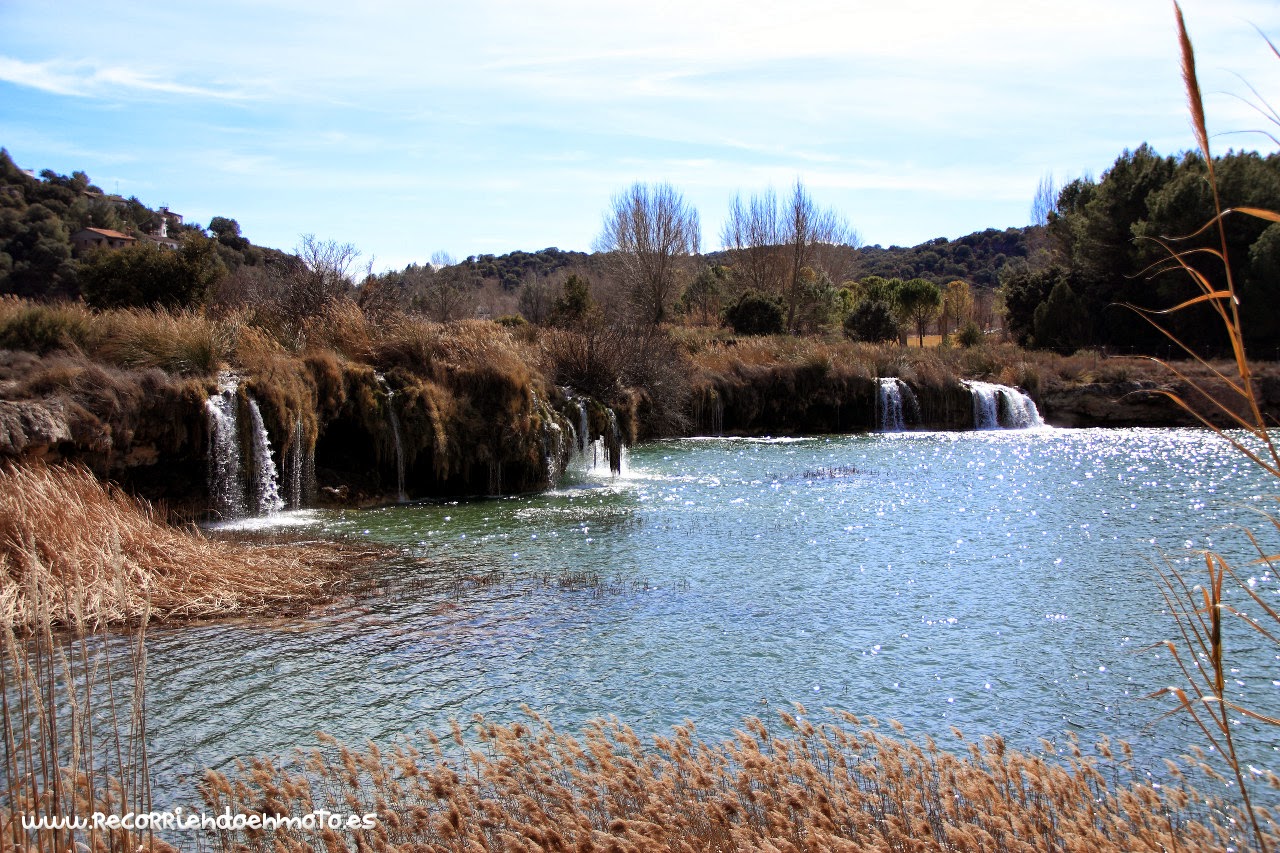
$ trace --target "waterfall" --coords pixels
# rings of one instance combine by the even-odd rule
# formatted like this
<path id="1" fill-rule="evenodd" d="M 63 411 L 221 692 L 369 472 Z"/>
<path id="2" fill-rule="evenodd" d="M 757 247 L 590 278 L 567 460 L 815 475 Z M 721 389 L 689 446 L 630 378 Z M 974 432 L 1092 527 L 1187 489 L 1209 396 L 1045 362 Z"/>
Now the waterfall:
<path id="1" fill-rule="evenodd" d="M 1030 396 L 1016 389 L 1009 388 L 1004 390 L 1004 396 L 1008 409 L 1010 426 L 1014 428 L 1033 428 L 1046 426 L 1035 403 Z"/>
<path id="2" fill-rule="evenodd" d="M 245 393 L 248 412 L 247 424 L 242 423 L 238 377 L 227 373 L 220 379 L 218 394 L 206 400 L 205 406 L 209 435 L 208 480 L 211 502 L 219 514 L 226 519 L 257 515 L 269 515 L 282 509 L 284 504 L 279 495 L 278 473 L 272 455 L 270 442 L 257 402 Z"/>
<path id="3" fill-rule="evenodd" d="M 247 515 L 248 500 L 245 481 L 241 475 L 242 459 L 239 431 L 239 403 L 236 384 L 233 379 L 229 385 L 225 382 L 221 383 L 217 394 L 204 402 L 209 433 L 208 474 L 208 487 L 213 508 L 224 518 L 237 518 Z"/>
<path id="4" fill-rule="evenodd" d="M 609 428 L 609 442 L 606 447 L 609 467 L 612 474 L 619 475 L 624 474 L 625 462 L 625 447 L 622 441 L 620 429 L 614 409 L 606 408 Z"/>
<path id="5" fill-rule="evenodd" d="M 288 485 L 288 506 L 292 509 L 299 509 L 306 505 L 313 497 L 315 472 L 314 447 L 308 441 L 302 417 L 298 415 L 288 446 L 287 456 L 284 460 L 285 478 Z"/>
<path id="6" fill-rule="evenodd" d="M 384 395 L 387 423 L 392 439 L 392 444 L 395 456 L 396 467 L 397 501 L 403 503 L 409 500 L 406 487 L 406 466 L 402 427 L 395 400 L 396 393 L 387 382 L 384 375 L 380 373 L 375 373 L 375 377 Z"/>
<path id="7" fill-rule="evenodd" d="M 999 422 L 996 395 L 999 386 L 989 383 L 974 381 L 966 381 L 965 385 L 969 388 L 972 398 L 974 421 L 974 428 L 980 430 L 999 429 Z"/>
<path id="8" fill-rule="evenodd" d="M 905 426 L 903 414 L 903 402 L 900 388 L 903 384 L 898 378 L 879 378 L 878 383 L 878 403 L 880 432 L 899 432 L 904 430 Z"/>
<path id="9" fill-rule="evenodd" d="M 608 420 L 606 430 L 598 438 L 592 439 L 591 421 L 587 398 L 577 398 L 568 388 L 563 388 L 565 395 L 577 409 L 578 421 L 576 427 L 570 422 L 570 430 L 574 435 L 569 447 L 565 469 L 571 468 L 589 476 L 610 476 L 625 474 L 627 468 L 625 447 L 622 441 L 621 429 L 615 412 L 609 408 L 604 409 Z"/>
<path id="10" fill-rule="evenodd" d="M 394 399 L 395 395 L 394 391 L 387 390 L 387 405 L 388 419 L 393 439 L 396 461 L 397 485 L 397 500 L 401 502 L 408 501 L 405 479 L 405 457 L 401 425 Z"/>
<path id="11" fill-rule="evenodd" d="M 722 435 L 724 430 L 724 404 L 719 394 L 714 388 L 710 388 L 694 397 L 693 404 L 695 425 L 700 430 L 705 429 L 707 435 Z"/>
<path id="12" fill-rule="evenodd" d="M 565 468 L 572 451 L 577 447 L 576 433 L 572 424 L 567 422 L 569 431 L 573 435 L 567 439 L 561 423 L 563 416 L 557 414 L 552 408 L 541 401 L 535 392 L 531 390 L 533 409 L 540 416 L 541 428 L 540 440 L 546 476 L 546 484 L 551 487 L 558 481 Z"/>
<path id="13" fill-rule="evenodd" d="M 964 381 L 972 394 L 975 429 L 984 430 L 999 429 L 1003 427 L 1021 429 L 1045 426 L 1033 400 L 1020 390 L 1004 385 L 975 381 Z"/>
<path id="14" fill-rule="evenodd" d="M 270 515 L 284 508 L 284 503 L 279 494 L 278 472 L 272 456 L 270 441 L 256 400 L 246 395 L 250 417 L 250 446 L 252 457 L 252 465 L 250 469 L 252 497 L 256 515 Z"/>

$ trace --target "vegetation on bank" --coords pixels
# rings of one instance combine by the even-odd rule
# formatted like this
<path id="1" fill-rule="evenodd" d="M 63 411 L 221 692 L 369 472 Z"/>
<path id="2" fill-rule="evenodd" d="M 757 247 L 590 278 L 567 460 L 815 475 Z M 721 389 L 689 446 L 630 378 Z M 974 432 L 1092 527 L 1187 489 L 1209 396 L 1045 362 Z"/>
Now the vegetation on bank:
<path id="1" fill-rule="evenodd" d="M 108 625 L 258 614 L 283 604 L 321 600 L 358 565 L 379 555 L 338 543 L 291 544 L 276 547 L 215 540 L 195 528 L 177 528 L 165 522 L 150 505 L 101 482 L 85 468 L 52 468 L 41 465 L 0 466 L 0 626 L 22 634 L 46 624 L 92 630 Z"/>

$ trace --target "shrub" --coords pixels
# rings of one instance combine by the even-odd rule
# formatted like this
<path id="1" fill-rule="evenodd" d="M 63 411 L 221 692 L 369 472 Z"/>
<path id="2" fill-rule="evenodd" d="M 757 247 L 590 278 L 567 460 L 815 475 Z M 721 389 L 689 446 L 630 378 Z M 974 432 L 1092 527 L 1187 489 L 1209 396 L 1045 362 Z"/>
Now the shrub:
<path id="1" fill-rule="evenodd" d="M 956 341 L 961 347 L 970 348 L 980 345 L 983 341 L 985 337 L 984 333 L 974 322 L 970 321 L 964 325 L 956 335 Z"/>
<path id="2" fill-rule="evenodd" d="M 725 322 L 731 326 L 736 333 L 746 335 L 762 335 L 779 334 L 784 331 L 784 315 L 782 306 L 776 301 L 753 290 L 749 290 L 743 294 L 737 302 L 725 310 Z"/>

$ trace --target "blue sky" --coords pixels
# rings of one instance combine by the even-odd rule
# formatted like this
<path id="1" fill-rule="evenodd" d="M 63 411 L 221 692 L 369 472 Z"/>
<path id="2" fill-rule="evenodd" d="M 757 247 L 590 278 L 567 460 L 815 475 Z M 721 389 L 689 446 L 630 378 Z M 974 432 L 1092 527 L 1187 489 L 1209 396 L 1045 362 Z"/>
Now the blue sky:
<path id="1" fill-rule="evenodd" d="M 803 180 L 817 202 L 842 212 L 867 244 L 900 245 L 1026 223 L 1037 182 L 1048 172 L 1060 180 L 1105 170 L 1121 150 L 1148 141 L 1164 154 L 1191 147 L 1171 6 L 1163 0 L 996 0 L 992 2 L 648 2 L 631 4 L 473 0 L 462 4 L 264 0 L 168 5 L 0 0 L 0 142 L 25 169 L 84 170 L 101 188 L 170 208 L 205 226 L 214 215 L 234 217 L 254 243 L 292 250 L 303 233 L 355 244 L 378 270 L 427 260 L 437 250 L 457 256 L 549 247 L 589 251 L 612 195 L 634 181 L 669 181 L 700 210 L 704 249 L 718 248 L 721 224 L 732 197 Z M 1243 77 L 1280 105 L 1280 64 L 1252 26 L 1280 37 L 1280 0 L 1187 0 L 1183 5 L 1197 53 L 1212 131 L 1245 130 L 1265 124 L 1238 96 L 1250 96 Z M 1255 134 L 1216 137 L 1216 146 L 1273 150 L 1271 141 Z"/>

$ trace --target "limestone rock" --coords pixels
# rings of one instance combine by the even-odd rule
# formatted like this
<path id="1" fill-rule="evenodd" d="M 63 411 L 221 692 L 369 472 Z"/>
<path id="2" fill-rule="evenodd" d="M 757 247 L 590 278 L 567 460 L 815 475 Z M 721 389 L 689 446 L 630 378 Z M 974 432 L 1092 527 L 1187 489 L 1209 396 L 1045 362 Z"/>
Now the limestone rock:
<path id="1" fill-rule="evenodd" d="M 43 458 L 56 455 L 59 443 L 73 441 L 64 406 L 59 401 L 10 401 L 0 400 L 0 455 L 14 457 L 36 457 Z"/>

